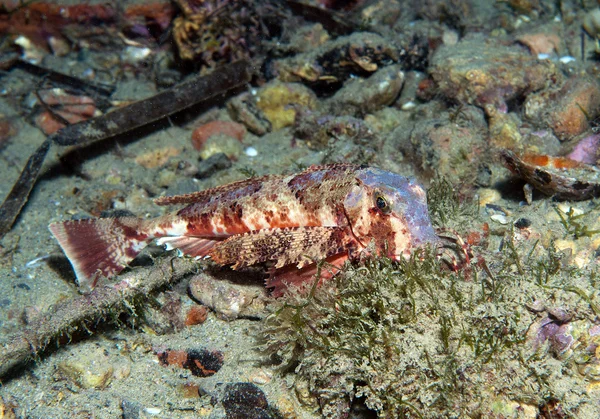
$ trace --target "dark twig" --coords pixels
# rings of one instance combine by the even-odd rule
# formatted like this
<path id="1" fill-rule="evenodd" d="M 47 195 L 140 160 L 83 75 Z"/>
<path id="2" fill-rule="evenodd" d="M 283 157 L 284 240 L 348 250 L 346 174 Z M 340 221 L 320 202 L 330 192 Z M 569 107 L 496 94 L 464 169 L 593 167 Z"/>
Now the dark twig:
<path id="1" fill-rule="evenodd" d="M 83 80 L 72 76 L 54 71 L 23 60 L 17 60 L 13 65 L 29 73 L 46 79 L 65 86 L 68 86 L 92 96 L 96 96 L 99 94 L 106 97 L 110 96 L 116 87 L 104 84 L 95 83 L 87 80 Z"/>
<path id="2" fill-rule="evenodd" d="M 0 207 L 0 239 L 9 231 L 26 202 L 35 183 L 51 142 L 64 146 L 82 146 L 110 138 L 161 119 L 250 81 L 251 76 L 250 65 L 247 61 L 238 61 L 219 68 L 206 76 L 196 77 L 159 93 L 152 97 L 131 104 L 98 117 L 67 126 L 49 137 L 31 157 L 12 190 Z"/>
<path id="3" fill-rule="evenodd" d="M 20 176 L 8 195 L 0 207 L 0 239 L 9 231 L 19 214 L 22 208 L 25 204 L 36 180 L 45 158 L 50 147 L 51 142 L 47 139 L 30 157 Z"/>
<path id="4" fill-rule="evenodd" d="M 79 146 L 86 145 L 115 136 L 158 120 L 187 108 L 194 104 L 206 100 L 237 86 L 247 83 L 250 79 L 249 64 L 245 61 L 238 61 L 217 69 L 207 76 L 193 78 L 161 92 L 149 98 L 131 104 L 125 107 L 92 119 L 68 126 L 51 135 L 50 139 L 57 144 L 65 146 Z"/>
<path id="5" fill-rule="evenodd" d="M 294 13 L 303 17 L 308 20 L 317 22 L 322 24 L 327 31 L 335 33 L 339 35 L 345 35 L 350 33 L 355 30 L 357 25 L 347 16 L 343 16 L 329 10 L 320 8 L 297 1 L 291 0 L 287 0 L 287 4 Z"/>
<path id="6" fill-rule="evenodd" d="M 80 296 L 70 300 L 61 301 L 52 307 L 44 314 L 35 319 L 32 323 L 7 339 L 0 349 L 0 377 L 4 377 L 15 368 L 35 358 L 40 354 L 52 343 L 58 342 L 61 337 L 69 336 L 79 330 L 88 330 L 109 315 L 115 317 L 122 313 L 126 313 L 140 301 L 159 289 L 174 284 L 195 271 L 199 265 L 191 259 L 183 258 L 164 258 L 159 265 L 145 268 L 139 268 L 129 273 L 119 276 L 120 282 L 115 285 L 98 287 L 88 294 Z"/>

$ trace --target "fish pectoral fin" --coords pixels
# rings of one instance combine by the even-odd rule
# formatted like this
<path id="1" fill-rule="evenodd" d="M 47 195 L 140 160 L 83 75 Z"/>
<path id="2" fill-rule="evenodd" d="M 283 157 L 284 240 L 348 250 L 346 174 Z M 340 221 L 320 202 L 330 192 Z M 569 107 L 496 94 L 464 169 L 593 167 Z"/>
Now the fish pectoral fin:
<path id="1" fill-rule="evenodd" d="M 291 265 L 296 265 L 300 268 L 330 255 L 343 252 L 353 240 L 352 236 L 348 234 L 347 227 L 298 227 L 256 230 L 248 233 L 235 235 L 215 245 L 209 253 L 215 262 L 222 264 L 233 264 L 232 268 L 236 269 L 268 261 L 276 261 L 275 268 Z"/>
<path id="2" fill-rule="evenodd" d="M 349 258 L 347 253 L 343 253 L 330 256 L 324 260 L 319 269 L 319 263 L 312 263 L 299 269 L 291 266 L 275 269 L 271 272 L 269 277 L 266 281 L 266 287 L 270 289 L 272 297 L 281 297 L 290 286 L 300 287 L 307 283 L 311 285 L 318 280 L 320 284 L 330 279 L 341 270 L 343 265 Z M 318 278 L 315 276 L 319 274 Z"/>
<path id="3" fill-rule="evenodd" d="M 211 250 L 218 242 L 220 241 L 190 236 L 169 236 L 165 237 L 162 237 L 156 240 L 157 245 L 165 245 L 166 250 L 178 249 L 184 254 L 193 257 L 201 258 L 202 257 L 208 256 Z"/>

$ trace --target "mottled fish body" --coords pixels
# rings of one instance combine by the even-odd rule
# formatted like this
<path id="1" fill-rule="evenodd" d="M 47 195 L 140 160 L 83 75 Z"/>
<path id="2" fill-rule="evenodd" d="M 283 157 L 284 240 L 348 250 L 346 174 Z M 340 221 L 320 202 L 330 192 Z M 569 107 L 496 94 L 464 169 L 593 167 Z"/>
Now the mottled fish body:
<path id="1" fill-rule="evenodd" d="M 152 239 L 191 257 L 210 257 L 217 263 L 237 269 L 265 262 L 271 263 L 271 278 L 269 284 L 279 295 L 288 283 L 302 282 L 315 272 L 315 262 L 325 259 L 337 266 L 364 253 L 373 253 L 397 260 L 410 254 L 415 247 L 438 240 L 431 225 L 427 210 L 425 190 L 412 179 L 375 168 L 343 164 L 314 166 L 298 174 L 257 177 L 190 194 L 156 199 L 158 205 L 187 204 L 182 210 L 149 220 L 130 217 L 90 219 L 54 223 L 49 226 L 74 268 L 80 285 L 87 287 L 93 286 L 97 278 L 118 274 Z"/>

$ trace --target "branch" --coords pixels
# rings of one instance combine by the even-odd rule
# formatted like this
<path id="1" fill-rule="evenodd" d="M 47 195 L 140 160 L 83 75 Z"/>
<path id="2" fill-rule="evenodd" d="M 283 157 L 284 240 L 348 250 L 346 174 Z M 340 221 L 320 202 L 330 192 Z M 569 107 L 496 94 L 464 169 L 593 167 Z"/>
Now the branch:
<path id="1" fill-rule="evenodd" d="M 114 315 L 130 311 L 134 301 L 145 298 L 153 292 L 163 287 L 176 283 L 198 268 L 197 262 L 187 258 L 173 258 L 169 257 L 161 260 L 160 265 L 143 268 L 138 268 L 129 273 L 119 276 L 120 281 L 116 284 L 96 287 L 91 293 L 79 296 L 73 299 L 59 302 L 23 329 L 8 338 L 6 342 L 0 348 L 0 379 L 15 368 L 33 359 L 48 347 L 50 343 L 57 342 L 60 337 L 67 336 L 75 331 L 103 320 L 109 314 Z"/>

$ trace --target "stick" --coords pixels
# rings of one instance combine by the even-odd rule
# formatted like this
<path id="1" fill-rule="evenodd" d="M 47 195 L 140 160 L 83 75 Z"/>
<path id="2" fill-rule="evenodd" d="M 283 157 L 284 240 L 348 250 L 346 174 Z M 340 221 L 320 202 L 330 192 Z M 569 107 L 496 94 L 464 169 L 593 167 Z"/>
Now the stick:
<path id="1" fill-rule="evenodd" d="M 194 104 L 211 98 L 230 89 L 241 85 L 250 81 L 249 63 L 245 61 L 238 61 L 218 68 L 205 77 L 196 77 L 165 90 L 149 98 L 135 102 L 127 106 L 105 114 L 101 116 L 67 126 L 49 137 L 54 143 L 65 146 L 86 145 L 115 136 L 158 120 L 187 108 Z"/>
<path id="2" fill-rule="evenodd" d="M 189 258 L 173 258 L 168 257 L 162 259 L 159 265 L 145 268 L 138 268 L 129 273 L 120 276 L 120 282 L 112 286 L 108 285 L 95 288 L 91 293 L 79 296 L 73 299 L 59 302 L 23 329 L 11 336 L 0 348 L 0 379 L 17 367 L 24 364 L 33 359 L 46 349 L 50 343 L 57 342 L 60 337 L 68 336 L 77 330 L 91 326 L 105 319 L 108 313 L 112 315 L 129 312 L 134 302 L 146 297 L 155 291 L 163 287 L 174 284 L 198 269 L 198 263 Z"/>
<path id="3" fill-rule="evenodd" d="M 18 179 L 0 207 L 0 239 L 11 229 L 22 208 L 25 204 L 38 176 L 43 163 L 52 142 L 47 139 L 30 157 L 27 162 Z"/>

